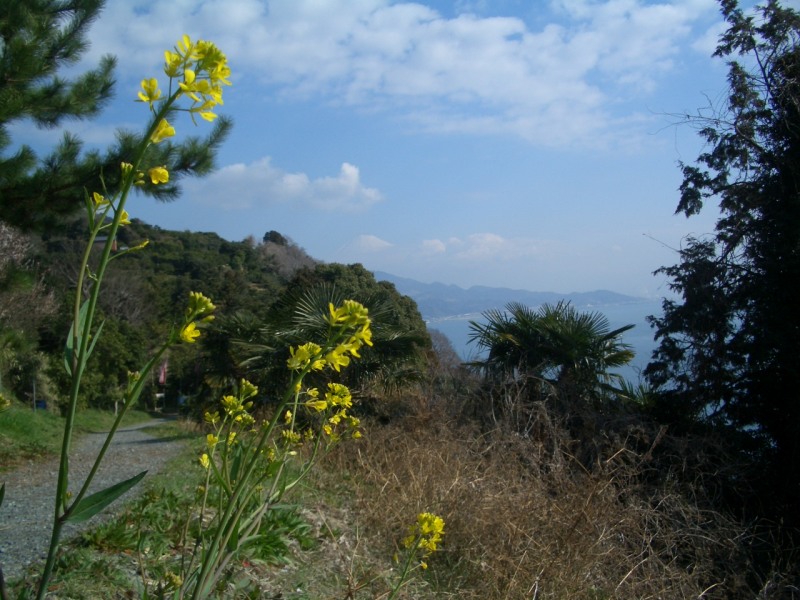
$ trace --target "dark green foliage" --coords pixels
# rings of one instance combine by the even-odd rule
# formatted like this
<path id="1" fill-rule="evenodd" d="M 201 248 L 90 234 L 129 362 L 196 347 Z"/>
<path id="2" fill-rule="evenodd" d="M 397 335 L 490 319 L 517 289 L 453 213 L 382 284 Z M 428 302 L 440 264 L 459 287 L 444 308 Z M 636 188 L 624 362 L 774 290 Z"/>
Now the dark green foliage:
<path id="1" fill-rule="evenodd" d="M 661 269 L 682 301 L 664 301 L 664 317 L 651 319 L 660 343 L 645 374 L 659 391 L 657 407 L 659 417 L 674 424 L 700 422 L 728 435 L 749 459 L 756 458 L 771 492 L 759 502 L 783 505 L 783 515 L 800 515 L 800 262 L 800 14 L 771 0 L 749 17 L 734 0 L 720 2 L 729 29 L 721 36 L 716 55 L 729 61 L 729 94 L 724 105 L 686 120 L 698 127 L 709 149 L 700 154 L 695 165 L 681 165 L 684 177 L 678 211 L 690 216 L 700 211 L 708 199 L 719 203 L 720 214 L 713 235 L 685 240 L 678 265 Z"/>
<path id="2" fill-rule="evenodd" d="M 119 130 L 116 143 L 104 153 L 95 151 L 83 152 L 82 142 L 68 131 L 52 153 L 40 159 L 29 146 L 14 148 L 6 126 L 15 121 L 28 120 L 41 127 L 61 126 L 65 120 L 87 118 L 97 115 L 113 94 L 115 58 L 105 56 L 97 68 L 70 80 L 57 75 L 60 69 L 76 62 L 87 48 L 86 28 L 99 15 L 104 4 L 103 0 L 19 0 L 0 3 L 0 220 L 27 230 L 50 230 L 60 225 L 62 219 L 83 207 L 85 190 L 116 192 L 119 184 L 119 165 L 133 156 L 142 135 Z M 215 153 L 231 129 L 231 120 L 220 116 L 207 138 L 189 138 L 179 143 L 166 141 L 149 149 L 142 165 L 166 165 L 170 173 L 170 184 L 155 186 L 148 182 L 140 190 L 163 200 L 175 199 L 179 192 L 178 182 L 185 175 L 205 175 L 213 169 Z M 142 121 L 150 117 L 142 107 Z"/>
<path id="3" fill-rule="evenodd" d="M 285 283 L 271 262 L 264 259 L 260 249 L 246 242 L 228 242 L 214 233 L 169 232 L 134 219 L 131 225 L 121 229 L 118 239 L 119 250 L 138 245 L 146 239 L 150 242 L 145 248 L 114 260 L 108 271 L 100 298 L 101 319 L 105 324 L 84 383 L 84 401 L 91 406 L 111 406 L 126 384 L 128 371 L 137 370 L 156 342 L 165 336 L 184 310 L 190 290 L 202 292 L 214 301 L 221 323 L 232 315 L 242 313 L 259 322 L 266 318 L 270 305 L 277 299 Z M 165 392 L 168 407 L 174 407 L 179 396 L 206 395 L 219 386 L 228 386 L 242 374 L 228 349 L 231 341 L 210 328 L 196 345 L 181 345 L 170 351 L 167 385 L 163 390 L 152 383 L 147 405 L 152 406 L 152 392 Z M 66 373 L 57 358 L 61 354 L 71 315 L 65 292 L 74 287 L 77 278 L 76 265 L 83 250 L 83 222 L 77 221 L 63 228 L 63 235 L 43 235 L 38 261 L 48 274 L 46 281 L 50 288 L 59 291 L 60 309 L 39 328 L 39 347 L 54 358 L 50 373 L 65 390 Z"/>
<path id="4" fill-rule="evenodd" d="M 324 318 L 328 313 L 329 302 L 338 305 L 344 299 L 356 300 L 366 306 L 373 321 L 373 346 L 361 348 L 361 358 L 341 373 L 341 382 L 362 393 L 374 386 L 383 391 L 401 388 L 421 378 L 430 342 L 426 327 L 413 300 L 398 293 L 393 284 L 376 281 L 373 275 L 361 265 L 321 264 L 311 269 L 302 269 L 287 284 L 285 290 L 273 305 L 264 322 L 258 323 L 241 315 L 219 322 L 223 334 L 234 341 L 234 353 L 252 381 L 271 398 L 280 397 L 290 374 L 286 367 L 290 346 L 324 339 L 328 330 Z"/>
<path id="5" fill-rule="evenodd" d="M 608 320 L 602 313 L 578 311 L 568 303 L 561 302 L 554 306 L 547 304 L 535 309 L 516 303 L 509 304 L 505 310 L 491 310 L 483 313 L 483 322 L 470 322 L 470 341 L 488 351 L 488 357 L 478 364 L 490 380 L 501 382 L 516 379 L 535 378 L 563 390 L 569 389 L 579 395 L 596 395 L 609 388 L 609 384 L 620 379 L 608 370 L 623 366 L 632 360 L 634 355 L 629 345 L 622 342 L 620 336 L 634 325 L 611 330 Z"/>

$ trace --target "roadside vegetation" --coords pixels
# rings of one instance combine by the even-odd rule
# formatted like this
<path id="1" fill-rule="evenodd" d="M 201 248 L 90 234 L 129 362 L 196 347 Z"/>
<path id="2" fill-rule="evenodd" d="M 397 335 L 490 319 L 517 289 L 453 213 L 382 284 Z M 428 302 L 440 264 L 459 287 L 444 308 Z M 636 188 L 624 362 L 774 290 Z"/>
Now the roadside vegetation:
<path id="1" fill-rule="evenodd" d="M 213 114 L 230 73 L 223 53 L 210 42 L 183 37 L 165 54 L 166 96 L 155 78 L 143 80 L 139 98 L 149 119 L 144 135 L 123 132 L 109 152 L 81 154 L 78 141 L 68 139 L 44 160 L 25 147 L 8 156 L 7 124 L 22 118 L 46 125 L 97 114 L 113 85 L 114 60 L 107 58 L 85 76 L 49 89 L 48 75 L 80 55 L 85 27 L 102 9 L 101 0 L 17 2 L 0 8 L 0 68 L 15 68 L 28 77 L 0 78 L 0 98 L 18 98 L 0 113 L 0 453 L 3 469 L 62 450 L 53 534 L 47 564 L 16 581 L 0 581 L 1 598 L 456 598 L 554 599 L 657 598 L 800 598 L 800 437 L 800 321 L 795 290 L 800 289 L 800 165 L 800 14 L 771 0 L 750 17 L 732 0 L 719 3 L 727 25 L 716 54 L 730 62 L 730 98 L 711 115 L 687 116 L 710 146 L 693 165 L 684 165 L 679 211 L 691 216 L 713 197 L 722 210 L 713 235 L 688 240 L 677 265 L 663 268 L 680 300 L 665 300 L 663 317 L 652 319 L 659 346 L 640 383 L 633 384 L 608 374 L 633 356 L 602 314 L 577 311 L 569 305 L 496 307 L 472 325 L 473 341 L 486 354 L 464 365 L 442 335 L 429 331 L 414 302 L 362 266 L 320 263 L 278 231 L 234 243 L 209 233 L 170 232 L 129 217 L 123 206 L 135 188 L 164 200 L 176 194 L 179 177 L 208 173 L 231 122 Z M 68 494 L 70 435 L 119 426 L 115 413 L 136 421 L 164 411 L 181 415 L 181 421 L 154 429 L 154 434 L 186 437 L 185 452 L 117 517 L 69 541 L 59 539 L 62 525 L 90 518 L 143 478 L 142 474 L 94 494 Z M 172 144 L 173 120 L 182 110 L 214 123 L 206 138 Z"/>
<path id="2" fill-rule="evenodd" d="M 32 410 L 31 407 L 15 402 L 0 414 L 0 472 L 11 470 L 21 462 L 47 459 L 56 457 L 60 449 L 64 426 L 64 419 L 55 411 L 44 409 Z M 114 421 L 114 414 L 108 410 L 86 409 L 78 414 L 76 421 L 76 431 L 80 437 L 81 433 L 107 431 Z M 131 410 L 126 415 L 122 425 L 131 425 L 148 421 L 151 417 L 148 413 L 140 410 Z"/>

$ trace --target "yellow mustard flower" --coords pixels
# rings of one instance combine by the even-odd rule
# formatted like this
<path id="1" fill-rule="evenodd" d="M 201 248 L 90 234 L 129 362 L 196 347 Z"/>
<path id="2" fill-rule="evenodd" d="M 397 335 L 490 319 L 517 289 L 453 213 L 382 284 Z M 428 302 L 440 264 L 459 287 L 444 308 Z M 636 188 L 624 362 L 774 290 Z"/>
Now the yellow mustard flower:
<path id="1" fill-rule="evenodd" d="M 171 78 L 177 77 L 179 74 L 179 70 L 183 62 L 183 58 L 178 54 L 168 50 L 164 52 L 165 60 L 165 66 L 164 70 L 167 76 Z"/>
<path id="2" fill-rule="evenodd" d="M 348 387 L 342 384 L 336 383 L 328 383 L 328 390 L 325 395 L 325 399 L 330 402 L 334 406 L 349 408 L 352 406 L 352 396 Z"/>
<path id="3" fill-rule="evenodd" d="M 240 401 L 235 397 L 231 395 L 227 395 L 222 397 L 221 401 L 223 408 L 228 415 L 233 415 L 233 414 L 241 411 L 242 407 Z"/>
<path id="4" fill-rule="evenodd" d="M 136 251 L 144 249 L 145 247 L 149 245 L 149 240 L 146 239 L 141 242 L 137 245 L 133 247 L 130 248 L 130 251 Z"/>
<path id="5" fill-rule="evenodd" d="M 305 403 L 307 407 L 320 412 L 325 410 L 328 406 L 328 402 L 324 400 L 315 400 L 313 401 L 309 401 Z"/>
<path id="6" fill-rule="evenodd" d="M 127 211 L 123 209 L 121 213 L 120 221 L 120 225 L 130 225 L 131 221 L 129 215 Z"/>
<path id="7" fill-rule="evenodd" d="M 258 392 L 258 387 L 254 385 L 245 379 L 241 379 L 240 384 L 240 394 L 242 398 L 249 398 L 255 396 Z"/>
<path id="8" fill-rule="evenodd" d="M 290 430 L 282 430 L 281 434 L 284 439 L 289 443 L 296 444 L 301 441 L 301 434 Z"/>
<path id="9" fill-rule="evenodd" d="M 103 196 L 97 192 L 93 192 L 92 199 L 94 205 L 96 210 L 97 209 L 110 204 L 110 202 Z"/>
<path id="10" fill-rule="evenodd" d="M 180 338 L 185 342 L 190 343 L 194 343 L 199 336 L 200 336 L 200 332 L 197 328 L 195 322 L 191 322 L 184 326 L 180 333 Z"/>
<path id="11" fill-rule="evenodd" d="M 350 362 L 350 357 L 346 355 L 347 349 L 344 345 L 339 345 L 325 355 L 324 360 L 331 368 L 338 372 L 340 372 L 341 367 L 347 367 Z"/>
<path id="12" fill-rule="evenodd" d="M 152 143 L 157 144 L 167 138 L 171 137 L 175 135 L 175 129 L 168 123 L 166 119 L 162 119 L 157 126 L 150 139 Z"/>
<path id="13" fill-rule="evenodd" d="M 186 311 L 186 316 L 191 319 L 204 314 L 212 312 L 216 307 L 210 299 L 201 293 L 193 291 L 190 294 L 189 305 Z"/>
<path id="14" fill-rule="evenodd" d="M 409 534 L 403 541 L 403 545 L 408 548 L 420 548 L 423 552 L 423 557 L 439 549 L 437 545 L 441 540 L 444 533 L 445 522 L 442 518 L 432 513 L 426 512 L 418 515 L 416 524 L 410 528 Z"/>
<path id="15" fill-rule="evenodd" d="M 154 78 L 149 79 L 145 79 L 141 81 L 141 86 L 142 90 L 138 94 L 138 101 L 147 103 L 152 107 L 154 102 L 161 98 L 162 93 L 158 88 L 158 81 Z"/>
<path id="16" fill-rule="evenodd" d="M 213 433 L 209 433 L 206 437 L 208 449 L 212 449 L 218 444 L 219 440 L 218 436 L 214 435 Z"/>
<path id="17" fill-rule="evenodd" d="M 290 357 L 287 361 L 287 366 L 292 370 L 302 370 L 309 366 L 314 370 L 319 370 L 323 368 L 325 363 L 320 356 L 321 352 L 321 347 L 313 342 L 309 342 L 295 348 L 290 346 Z"/>
<path id="18" fill-rule="evenodd" d="M 165 166 L 158 166 L 152 168 L 148 170 L 148 174 L 153 184 L 161 184 L 169 182 L 169 173 Z"/>
<path id="19" fill-rule="evenodd" d="M 199 459 L 200 463 L 203 468 L 208 469 L 210 465 L 210 459 L 207 453 L 203 453 Z"/>
<path id="20" fill-rule="evenodd" d="M 331 303 L 329 303 L 329 312 L 328 321 L 332 324 L 339 324 L 351 327 L 362 326 L 370 322 L 368 315 L 368 309 L 358 302 L 353 300 L 345 300 L 340 307 L 336 307 Z"/>

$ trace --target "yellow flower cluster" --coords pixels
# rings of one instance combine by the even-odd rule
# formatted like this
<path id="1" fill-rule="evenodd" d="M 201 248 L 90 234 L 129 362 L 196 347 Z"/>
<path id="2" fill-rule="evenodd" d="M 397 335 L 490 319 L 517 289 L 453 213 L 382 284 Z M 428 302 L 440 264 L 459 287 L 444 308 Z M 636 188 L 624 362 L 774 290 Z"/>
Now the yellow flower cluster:
<path id="1" fill-rule="evenodd" d="M 231 73 L 225 54 L 212 42 L 201 40 L 193 42 L 189 35 L 185 35 L 175 44 L 174 51 L 166 50 L 164 71 L 170 79 L 170 92 L 172 88 L 172 79 L 178 80 L 178 89 L 166 99 L 163 94 L 156 78 L 142 79 L 136 100 L 147 104 L 152 112 L 156 114 L 155 102 L 162 101 L 169 106 L 180 97 L 187 96 L 192 102 L 188 110 L 194 120 L 194 114 L 199 114 L 204 120 L 213 121 L 218 117 L 212 110 L 218 105 L 223 104 L 222 95 L 222 85 L 231 85 L 230 78 Z M 175 135 L 175 128 L 163 117 L 158 122 L 150 136 L 150 141 L 155 144 Z M 155 178 L 151 172 L 152 183 L 164 183 L 161 172 L 157 172 Z"/>
<path id="2" fill-rule="evenodd" d="M 224 417 L 220 417 L 220 411 L 205 412 L 203 421 L 215 427 L 214 432 L 207 434 L 206 439 L 207 452 L 200 456 L 200 464 L 206 469 L 210 467 L 216 449 L 223 435 L 226 446 L 232 446 L 237 441 L 237 432 L 229 429 L 227 434 L 223 434 L 224 427 L 229 426 L 249 428 L 255 424 L 255 418 L 247 412 L 253 405 L 251 398 L 257 394 L 258 388 L 247 380 L 241 379 L 237 395 L 224 395 L 221 400 Z M 208 299 L 197 293 L 193 298 L 195 302 L 194 311 L 205 312 L 213 310 L 213 306 Z"/>
<path id="3" fill-rule="evenodd" d="M 351 432 L 351 437 L 357 439 L 362 436 L 358 428 L 360 420 L 347 412 L 352 406 L 352 396 L 350 391 L 345 385 L 337 383 L 327 383 L 327 390 L 321 399 L 318 388 L 311 388 L 305 391 L 305 395 L 310 398 L 303 403 L 307 408 L 316 413 L 330 411 L 322 428 L 323 432 L 333 441 L 339 441 L 340 435 L 337 431 L 337 426 L 344 424 L 348 426 Z"/>
<path id="4" fill-rule="evenodd" d="M 409 534 L 403 541 L 403 545 L 407 548 L 421 549 L 423 558 L 424 557 L 437 550 L 443 536 L 445 523 L 442 518 L 432 513 L 425 512 L 418 515 L 416 524 L 411 527 Z"/>
<path id="5" fill-rule="evenodd" d="M 325 318 L 333 329 L 341 333 L 352 331 L 346 339 L 337 343 L 324 351 L 319 345 L 312 342 L 307 343 L 296 348 L 290 347 L 290 357 L 287 361 L 288 368 L 297 371 L 307 370 L 312 371 L 321 370 L 327 367 L 340 373 L 340 368 L 349 366 L 351 356 L 359 358 L 359 350 L 365 345 L 372 346 L 372 333 L 370 327 L 371 323 L 368 313 L 368 309 L 356 301 L 345 300 L 339 308 L 329 302 L 329 313 Z"/>
<path id="6" fill-rule="evenodd" d="M 231 72 L 225 55 L 211 42 L 200 40 L 194 43 L 188 35 L 184 35 L 175 47 L 175 52 L 165 51 L 165 73 L 171 78 L 182 78 L 178 85 L 182 95 L 188 96 L 194 102 L 188 111 L 193 114 L 198 114 L 207 121 L 213 121 L 217 116 L 213 111 L 214 107 L 222 104 L 222 85 L 232 85 L 229 79 Z"/>
<path id="7" fill-rule="evenodd" d="M 189 305 L 186 309 L 184 323 L 180 331 L 180 339 L 187 343 L 194 343 L 200 335 L 197 324 L 209 322 L 215 318 L 210 313 L 216 308 L 209 298 L 198 292 L 190 292 L 190 298 Z"/>

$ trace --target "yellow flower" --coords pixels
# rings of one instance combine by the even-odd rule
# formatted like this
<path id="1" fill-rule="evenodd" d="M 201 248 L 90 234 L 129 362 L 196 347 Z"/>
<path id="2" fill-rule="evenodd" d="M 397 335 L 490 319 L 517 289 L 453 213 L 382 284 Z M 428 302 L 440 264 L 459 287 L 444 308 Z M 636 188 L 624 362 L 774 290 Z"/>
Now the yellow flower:
<path id="1" fill-rule="evenodd" d="M 128 176 L 133 170 L 133 166 L 131 163 L 125 162 L 121 162 L 121 171 L 123 175 L 124 176 Z"/>
<path id="2" fill-rule="evenodd" d="M 209 433 L 207 436 L 207 445 L 209 449 L 213 449 L 217 444 L 219 442 L 219 438 L 215 435 L 213 433 Z"/>
<path id="3" fill-rule="evenodd" d="M 242 407 L 240 401 L 235 397 L 231 395 L 227 395 L 222 398 L 221 404 L 222 403 L 223 408 L 228 415 L 233 415 L 233 414 L 241 411 Z"/>
<path id="4" fill-rule="evenodd" d="M 138 101 L 145 102 L 152 106 L 154 102 L 161 98 L 162 93 L 158 88 L 158 81 L 154 78 L 141 80 L 142 91 L 138 92 Z"/>
<path id="5" fill-rule="evenodd" d="M 316 411 L 320 412 L 326 409 L 328 405 L 328 402 L 324 400 L 317 400 L 313 401 L 309 401 L 305 403 L 306 406 Z"/>
<path id="6" fill-rule="evenodd" d="M 120 221 L 120 225 L 128 225 L 131 223 L 128 212 L 127 211 L 123 209 L 121 214 Z"/>
<path id="7" fill-rule="evenodd" d="M 339 345 L 328 353 L 324 358 L 326 363 L 339 373 L 341 367 L 347 367 L 350 362 L 350 357 L 346 355 L 347 349 L 344 345 Z"/>
<path id="8" fill-rule="evenodd" d="M 304 369 L 310 365 L 312 370 L 319 370 L 323 368 L 325 363 L 320 357 L 321 350 L 320 346 L 311 341 L 296 348 L 290 346 L 290 357 L 287 361 L 288 368 L 292 370 L 300 370 Z"/>
<path id="9" fill-rule="evenodd" d="M 351 327 L 361 326 L 369 324 L 368 310 L 361 304 L 352 300 L 345 300 L 341 306 L 337 308 L 331 303 L 329 303 L 329 311 L 328 322 L 333 325 L 340 324 Z"/>
<path id="10" fill-rule="evenodd" d="M 171 137 L 175 135 L 175 129 L 165 120 L 167 119 L 162 119 L 157 126 L 155 130 L 151 136 L 151 142 L 155 144 L 159 143 L 166 138 Z"/>
<path id="11" fill-rule="evenodd" d="M 200 336 L 200 331 L 196 327 L 196 322 L 191 322 L 184 326 L 180 333 L 180 338 L 185 342 L 189 343 L 193 343 L 197 340 L 195 339 Z"/>
<path id="12" fill-rule="evenodd" d="M 204 413 L 204 422 L 214 425 L 220 420 L 220 416 L 218 410 L 213 413 L 207 412 Z"/>
<path id="13" fill-rule="evenodd" d="M 169 180 L 169 173 L 165 166 L 160 166 L 158 167 L 154 167 L 148 170 L 148 175 L 150 178 L 152 183 L 155 184 L 167 183 Z"/>
<path id="14" fill-rule="evenodd" d="M 333 405 L 345 408 L 350 408 L 352 405 L 352 397 L 349 389 L 345 385 L 337 383 L 328 383 L 328 390 L 325 395 L 325 399 Z"/>
<path id="15" fill-rule="evenodd" d="M 292 419 L 292 411 L 288 410 L 287 410 L 284 416 L 284 420 L 286 424 L 287 424 L 291 423 Z"/>
<path id="16" fill-rule="evenodd" d="M 192 291 L 190 293 L 189 306 L 187 307 L 186 314 L 187 318 L 192 319 L 202 314 L 212 312 L 216 307 L 209 298 L 205 296 L 201 293 Z"/>
<path id="17" fill-rule="evenodd" d="M 103 196 L 97 192 L 93 192 L 93 196 L 92 199 L 96 210 L 111 203 Z"/>
<path id="18" fill-rule="evenodd" d="M 210 459 L 208 455 L 209 454 L 203 453 L 199 459 L 200 463 L 203 468 L 208 469 L 210 465 Z"/>
<path id="19" fill-rule="evenodd" d="M 165 66 L 164 70 L 167 76 L 171 78 L 177 77 L 179 73 L 179 69 L 183 61 L 182 57 L 178 54 L 166 50 L 164 54 L 165 58 Z"/>
<path id="20" fill-rule="evenodd" d="M 373 344 L 371 340 L 372 336 L 372 332 L 369 323 L 366 323 L 360 330 L 353 334 L 353 339 L 358 341 L 371 347 Z"/>
<path id="21" fill-rule="evenodd" d="M 256 395 L 258 391 L 258 387 L 243 378 L 240 382 L 240 394 L 242 398 L 249 398 Z"/>
<path id="22" fill-rule="evenodd" d="M 284 439 L 289 443 L 295 444 L 300 442 L 301 438 L 300 434 L 296 432 L 288 430 L 284 430 L 281 432 Z"/>
<path id="23" fill-rule="evenodd" d="M 410 528 L 410 534 L 402 542 L 405 547 L 410 548 L 414 547 L 423 550 L 423 557 L 437 550 L 437 545 L 441 540 L 444 533 L 444 520 L 435 514 L 426 512 L 418 515 L 416 524 Z"/>

